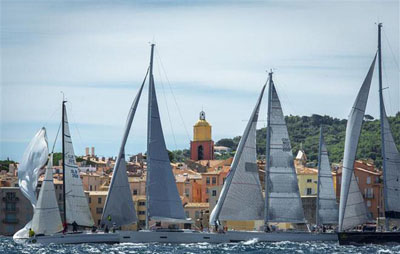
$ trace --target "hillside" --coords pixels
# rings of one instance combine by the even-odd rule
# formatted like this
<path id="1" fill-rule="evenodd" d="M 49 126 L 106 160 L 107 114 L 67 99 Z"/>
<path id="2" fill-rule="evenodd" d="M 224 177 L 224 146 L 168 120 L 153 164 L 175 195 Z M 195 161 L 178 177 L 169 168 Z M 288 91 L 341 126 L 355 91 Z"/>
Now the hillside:
<path id="1" fill-rule="evenodd" d="M 302 145 L 304 151 L 305 151 L 310 162 L 316 162 L 318 155 L 319 131 L 320 125 L 324 126 L 323 133 L 326 141 L 331 162 L 339 163 L 342 159 L 343 155 L 345 132 L 347 120 L 343 120 L 327 116 L 314 115 L 310 116 L 285 116 L 289 134 L 294 154 L 295 155 Z M 373 159 L 376 166 L 380 167 L 382 163 L 381 155 L 380 134 L 380 124 L 379 120 L 374 120 L 371 116 L 366 115 L 357 152 L 357 159 Z M 400 151 L 400 112 L 398 112 L 395 117 L 389 117 L 389 119 L 394 137 L 397 145 Z M 266 133 L 266 127 L 257 131 L 257 149 L 258 155 L 265 155 Z M 230 147 L 236 149 L 240 137 L 228 138 L 219 140 L 216 144 Z"/>

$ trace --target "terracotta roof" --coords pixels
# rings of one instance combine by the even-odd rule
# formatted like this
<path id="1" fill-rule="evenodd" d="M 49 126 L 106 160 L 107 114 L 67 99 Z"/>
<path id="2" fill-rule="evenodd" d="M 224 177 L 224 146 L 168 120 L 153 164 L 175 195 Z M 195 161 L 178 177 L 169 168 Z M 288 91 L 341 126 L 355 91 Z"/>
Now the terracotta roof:
<path id="1" fill-rule="evenodd" d="M 296 167 L 296 174 L 318 174 L 318 170 L 314 168 L 300 167 Z"/>

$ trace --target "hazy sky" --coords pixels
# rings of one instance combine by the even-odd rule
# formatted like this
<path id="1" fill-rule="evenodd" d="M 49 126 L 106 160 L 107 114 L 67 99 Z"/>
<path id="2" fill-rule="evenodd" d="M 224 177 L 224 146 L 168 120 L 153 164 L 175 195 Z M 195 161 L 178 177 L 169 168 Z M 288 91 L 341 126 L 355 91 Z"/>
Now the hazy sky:
<path id="1" fill-rule="evenodd" d="M 0 158 L 20 159 L 28 142 L 43 125 L 47 128 L 49 141 L 52 145 L 61 117 L 62 90 L 68 99 L 67 106 L 76 155 L 83 154 L 85 146 L 95 146 L 97 155 L 113 156 L 117 154 L 127 113 L 149 64 L 150 42 L 156 42 L 155 79 L 164 132 L 169 150 L 188 148 L 192 133 L 192 127 L 198 118 L 199 112 L 203 107 L 207 120 L 213 125 L 213 140 L 241 135 L 261 89 L 267 78 L 266 70 L 272 68 L 276 85 L 285 114 L 301 115 L 326 114 L 341 118 L 346 118 L 377 49 L 377 22 L 383 22 L 384 87 L 388 87 L 384 93 L 388 114 L 392 115 L 400 110 L 399 59 L 399 1 L 136 1 L 121 0 L 107 1 L 33 1 L 1 0 L 1 45 Z M 126 149 L 127 154 L 146 151 L 147 89 L 142 97 Z M 375 73 L 367 113 L 378 117 L 377 79 Z M 258 127 L 265 126 L 265 99 Z M 59 141 L 55 151 L 61 151 Z"/>

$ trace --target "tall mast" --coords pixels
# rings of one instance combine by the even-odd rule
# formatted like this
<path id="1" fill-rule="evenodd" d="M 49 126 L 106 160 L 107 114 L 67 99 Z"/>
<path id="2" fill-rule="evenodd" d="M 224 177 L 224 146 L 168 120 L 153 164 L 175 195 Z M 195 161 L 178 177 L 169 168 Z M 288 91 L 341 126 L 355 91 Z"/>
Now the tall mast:
<path id="1" fill-rule="evenodd" d="M 265 175 L 265 193 L 266 201 L 265 199 L 264 220 L 265 227 L 264 230 L 266 231 L 268 227 L 268 217 L 269 201 L 268 188 L 269 188 L 268 184 L 269 180 L 270 156 L 270 114 L 272 102 L 271 103 L 272 97 L 272 87 L 273 83 L 272 78 L 273 71 L 272 73 L 272 69 L 269 73 L 269 85 L 267 113 L 267 122 L 266 153 L 266 166 Z"/>
<path id="2" fill-rule="evenodd" d="M 379 85 L 379 94 L 380 114 L 380 118 L 381 140 L 381 150 L 382 156 L 383 176 L 384 183 L 386 179 L 386 157 L 384 140 L 385 140 L 384 126 L 384 122 L 383 122 L 385 117 L 384 108 L 383 92 L 382 81 L 382 56 L 381 39 L 381 35 L 382 23 L 378 23 L 378 63 Z M 387 194 L 385 186 L 383 189 L 384 193 L 384 196 L 385 210 L 387 206 Z M 385 228 L 387 232 L 389 228 L 388 219 L 385 219 Z"/>
<path id="3" fill-rule="evenodd" d="M 62 106 L 62 163 L 63 181 L 63 219 L 64 223 L 67 223 L 66 216 L 66 202 L 65 183 L 65 178 L 66 180 L 65 173 L 65 141 L 64 143 L 65 135 L 64 129 L 65 123 L 65 104 L 66 102 L 63 97 Z"/>
<path id="4" fill-rule="evenodd" d="M 316 211 L 316 224 L 318 227 L 319 223 L 319 207 L 320 189 L 320 180 L 321 166 L 321 162 L 322 144 L 322 124 L 320 127 L 320 134 L 319 145 L 318 162 L 318 171 L 317 188 L 317 194 Z"/>
<path id="5" fill-rule="evenodd" d="M 149 154 L 149 149 L 150 139 L 149 135 L 151 126 L 150 127 L 151 118 L 150 120 L 151 105 L 152 95 L 151 97 L 152 92 L 153 72 L 153 62 L 154 48 L 155 44 L 151 44 L 151 54 L 150 58 L 149 77 L 149 89 L 148 110 L 148 121 L 147 150 L 147 159 L 146 157 L 147 162 L 147 166 L 146 187 L 146 229 L 149 229 L 149 216 L 148 212 L 149 208 L 149 181 L 150 183 L 149 160 L 148 156 Z"/>

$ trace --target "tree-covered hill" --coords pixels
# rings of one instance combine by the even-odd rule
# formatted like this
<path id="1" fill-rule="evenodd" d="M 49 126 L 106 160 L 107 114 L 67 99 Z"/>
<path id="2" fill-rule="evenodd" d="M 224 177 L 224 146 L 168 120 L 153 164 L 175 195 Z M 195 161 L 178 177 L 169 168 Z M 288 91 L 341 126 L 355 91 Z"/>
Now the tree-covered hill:
<path id="1" fill-rule="evenodd" d="M 309 162 L 316 162 L 318 155 L 319 133 L 320 126 L 322 125 L 324 137 L 326 141 L 331 162 L 341 162 L 343 155 L 344 143 L 347 120 L 342 120 L 328 116 L 313 115 L 311 116 L 291 116 L 285 116 L 287 122 L 288 130 L 294 155 L 297 153 L 301 146 L 306 153 Z M 374 159 L 376 166 L 380 167 L 382 163 L 381 155 L 380 124 L 379 120 L 374 120 L 372 116 L 366 115 L 357 152 L 357 159 Z M 393 135 L 398 148 L 400 149 L 400 112 L 398 112 L 395 117 L 389 117 Z M 257 149 L 258 155 L 265 155 L 266 143 L 266 127 L 257 131 Z M 225 138 L 220 140 L 215 144 L 230 147 L 235 150 L 241 137 Z"/>

